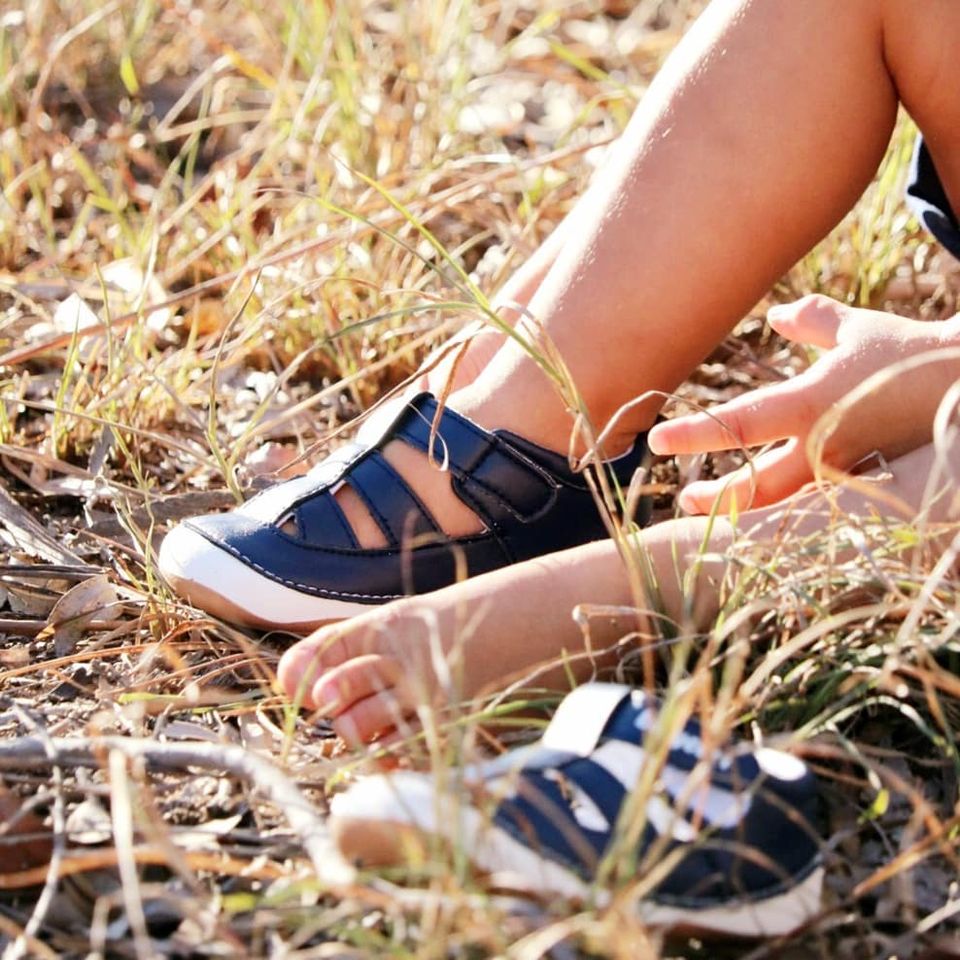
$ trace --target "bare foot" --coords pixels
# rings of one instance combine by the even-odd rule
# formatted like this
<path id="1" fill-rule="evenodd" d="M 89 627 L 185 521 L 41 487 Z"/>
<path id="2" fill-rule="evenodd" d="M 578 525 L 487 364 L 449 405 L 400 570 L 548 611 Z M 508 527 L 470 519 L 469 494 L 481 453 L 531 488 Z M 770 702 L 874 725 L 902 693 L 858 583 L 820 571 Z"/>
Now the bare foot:
<path id="1" fill-rule="evenodd" d="M 278 680 L 294 701 L 332 718 L 336 731 L 352 744 L 369 741 L 398 729 L 423 706 L 451 705 L 517 681 L 519 686 L 564 690 L 616 663 L 621 643 L 634 644 L 639 636 L 650 635 L 650 623 L 635 609 L 622 559 L 613 540 L 595 542 L 491 572 L 422 596 L 406 598 L 321 629 L 285 652 L 279 666 Z M 708 520 L 687 518 L 646 529 L 641 538 L 655 569 L 666 610 L 675 617 L 692 608 L 682 601 L 683 561 L 700 553 Z M 720 572 L 704 562 L 696 585 L 699 602 L 697 617 L 708 619 Z M 576 604 L 600 605 L 609 611 L 583 630 L 571 616 Z M 721 552 L 731 535 L 721 520 L 714 523 L 712 545 Z"/>
<path id="2" fill-rule="evenodd" d="M 354 745 L 389 734 L 424 705 L 452 704 L 518 679 L 528 686 L 563 690 L 613 663 L 629 647 L 657 634 L 651 620 L 633 608 L 639 603 L 630 590 L 624 562 L 612 540 L 587 544 L 485 574 L 426 595 L 399 600 L 342 623 L 322 628 L 284 653 L 277 673 L 280 683 L 294 701 L 330 716 L 338 733 Z M 955 457 L 941 458 L 930 444 L 900 458 L 879 474 L 856 477 L 849 488 L 806 491 L 772 506 L 739 515 L 738 535 L 725 517 L 685 517 L 648 527 L 638 535 L 658 589 L 662 612 L 678 633 L 701 631 L 715 619 L 728 566 L 726 556 L 737 538 L 737 549 L 780 552 L 785 538 L 821 537 L 838 516 L 855 525 L 860 517 L 909 517 L 921 511 L 926 538 L 919 547 L 941 555 L 956 531 Z M 571 617 L 575 603 L 614 612 L 591 620 L 587 635 Z M 841 550 L 834 559 L 843 563 L 847 554 Z"/>
<path id="3" fill-rule="evenodd" d="M 343 622 L 323 627 L 285 652 L 278 669 L 278 680 L 292 699 L 331 718 L 339 735 L 352 744 L 369 741 L 396 729 L 422 705 L 438 706 L 465 701 L 514 679 L 528 686 L 568 689 L 570 675 L 585 680 L 602 664 L 612 663 L 610 656 L 589 647 L 570 615 L 574 601 L 584 597 L 573 593 L 573 583 L 580 583 L 590 594 L 593 579 L 608 579 L 608 594 L 620 585 L 619 562 L 613 542 L 600 542 L 476 577 L 429 594 L 399 600 Z M 628 616 L 618 623 L 605 623 L 596 646 L 613 643 L 636 626 Z M 585 583 L 577 574 L 577 568 L 584 569 Z"/>

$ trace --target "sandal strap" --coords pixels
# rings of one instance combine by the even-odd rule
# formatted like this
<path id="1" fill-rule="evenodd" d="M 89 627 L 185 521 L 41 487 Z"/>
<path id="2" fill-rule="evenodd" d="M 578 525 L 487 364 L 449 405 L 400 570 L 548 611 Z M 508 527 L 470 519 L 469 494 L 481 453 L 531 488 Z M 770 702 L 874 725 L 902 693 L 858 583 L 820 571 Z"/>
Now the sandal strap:
<path id="1" fill-rule="evenodd" d="M 757 760 L 763 751 L 731 748 L 708 758 L 708 767 L 699 766 L 703 757 L 699 723 L 691 718 L 667 747 L 657 774 L 658 782 L 646 805 L 646 823 L 637 850 L 643 852 L 660 836 L 674 849 L 689 844 L 690 858 L 681 860 L 658 887 L 656 897 L 693 900 L 699 896 L 748 896 L 753 889 L 765 896 L 792 876 L 802 877 L 819 863 L 811 823 L 812 807 L 811 776 L 799 762 L 772 779 Z M 523 844 L 563 864 L 585 879 L 594 876 L 596 863 L 607 853 L 626 802 L 650 761 L 642 740 L 656 720 L 657 704 L 644 693 L 622 685 L 593 683 L 580 686 L 565 698 L 541 740 L 523 753 L 511 770 L 503 760 L 487 773 L 487 782 L 498 800 L 493 822 Z M 779 862 L 765 863 L 749 850 L 780 850 Z"/>
<path id="2" fill-rule="evenodd" d="M 581 685 L 564 698 L 538 743 L 531 746 L 529 757 L 524 761 L 523 769 L 542 769 L 553 765 L 565 754 L 567 758 L 596 756 L 598 750 L 608 750 L 611 743 L 623 745 L 623 749 L 640 750 L 648 732 L 657 726 L 659 705 L 644 692 L 621 684 L 594 682 Z M 734 789 L 736 784 L 753 780 L 759 773 L 753 750 L 720 750 L 712 760 L 712 783 L 723 789 Z M 703 741 L 698 720 L 690 717 L 683 729 L 675 732 L 665 754 L 667 766 L 685 775 L 696 768 L 703 756 Z M 626 698 L 631 701 L 629 708 L 620 709 Z M 620 760 L 625 768 L 627 760 Z"/>
<path id="3" fill-rule="evenodd" d="M 336 549 L 357 549 L 359 545 L 349 523 L 333 494 L 327 490 L 307 497 L 300 502 L 292 512 L 297 524 L 301 538 L 306 542 L 323 542 Z"/>
<path id="4" fill-rule="evenodd" d="M 580 685 L 565 697 L 554 714 L 540 741 L 540 745 L 548 751 L 563 752 L 582 757 L 588 757 L 598 745 L 608 722 L 625 698 L 632 696 L 644 697 L 642 693 L 622 684 L 592 682 Z"/>
<path id="5" fill-rule="evenodd" d="M 515 749 L 490 760 L 468 767 L 468 779 L 487 780 L 524 771 L 533 771 L 557 768 L 577 758 L 589 757 L 600 743 L 605 729 L 622 702 L 628 697 L 646 700 L 646 696 L 628 685 L 605 682 L 588 682 L 577 687 L 564 697 L 540 739 L 524 747 Z"/>
<path id="6" fill-rule="evenodd" d="M 346 474 L 345 481 L 360 497 L 379 526 L 391 547 L 398 547 L 416 537 L 426 534 L 439 534 L 440 530 L 436 522 L 413 491 L 378 450 L 371 450 Z"/>
<path id="7" fill-rule="evenodd" d="M 454 476 L 453 489 L 490 526 L 495 527 L 509 516 L 526 522 L 533 520 L 553 505 L 557 495 L 557 482 L 549 472 L 519 452 L 502 438 L 481 428 L 448 407 L 444 407 L 434 439 L 432 454 L 435 462 L 447 467 Z M 421 394 L 411 402 L 395 423 L 391 431 L 393 436 L 429 455 L 431 431 L 438 407 L 438 401 L 430 394 Z"/>

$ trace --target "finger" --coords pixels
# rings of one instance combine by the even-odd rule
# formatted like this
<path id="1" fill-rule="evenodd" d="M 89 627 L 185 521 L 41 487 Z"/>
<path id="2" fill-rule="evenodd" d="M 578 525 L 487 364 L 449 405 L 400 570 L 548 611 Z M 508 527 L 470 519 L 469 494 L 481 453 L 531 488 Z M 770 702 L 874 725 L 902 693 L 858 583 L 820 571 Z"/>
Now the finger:
<path id="1" fill-rule="evenodd" d="M 408 719 L 416 713 L 412 706 L 403 702 L 394 691 L 381 691 L 357 702 L 333 721 L 334 730 L 348 745 L 354 747 L 359 746 L 405 726 Z"/>
<path id="2" fill-rule="evenodd" d="M 707 514 L 716 509 L 722 513 L 729 513 L 735 506 L 738 511 L 769 505 L 787 497 L 813 478 L 803 443 L 795 439 L 754 459 L 753 464 L 748 464 L 729 475 L 715 480 L 694 482 L 687 487 L 679 495 L 679 504 L 684 511 L 694 514 Z"/>
<path id="3" fill-rule="evenodd" d="M 390 690 L 398 690 L 402 696 L 404 668 L 396 659 L 376 654 L 369 654 L 354 659 L 327 672 L 314 684 L 306 703 L 326 717 L 336 717 L 349 709 L 353 704 L 373 694 Z"/>
<path id="4" fill-rule="evenodd" d="M 800 433 L 816 416 L 810 411 L 810 392 L 816 382 L 814 373 L 804 373 L 789 381 L 753 391 L 703 413 L 677 417 L 654 426 L 648 435 L 648 445 L 655 454 L 686 454 L 751 447 L 781 440 Z"/>
<path id="5" fill-rule="evenodd" d="M 820 295 L 809 295 L 793 303 L 777 305 L 768 310 L 767 318 L 769 323 L 776 331 L 789 340 L 823 348 L 831 348 L 836 346 L 841 326 L 851 312 L 848 307 L 830 298 Z"/>

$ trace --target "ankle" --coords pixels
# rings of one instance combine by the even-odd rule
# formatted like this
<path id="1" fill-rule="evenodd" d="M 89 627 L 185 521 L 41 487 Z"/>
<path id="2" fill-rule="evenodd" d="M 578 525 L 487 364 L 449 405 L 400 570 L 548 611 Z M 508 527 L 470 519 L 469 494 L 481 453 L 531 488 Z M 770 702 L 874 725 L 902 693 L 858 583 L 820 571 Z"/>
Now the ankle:
<path id="1" fill-rule="evenodd" d="M 453 393 L 447 402 L 452 409 L 488 430 L 507 430 L 526 440 L 562 455 L 570 454 L 579 459 L 597 442 L 601 446 L 603 459 L 614 459 L 631 448 L 639 434 L 645 433 L 655 421 L 658 408 L 646 403 L 604 420 L 605 427 L 578 426 L 572 414 L 564 409 L 558 396 L 553 391 L 549 400 L 545 397 L 536 402 L 506 400 L 507 390 L 481 390 L 471 387 Z"/>
<path id="2" fill-rule="evenodd" d="M 540 402 L 531 403 L 524 396 L 514 397 L 508 388 L 491 388 L 474 384 L 451 394 L 448 402 L 450 407 L 463 416 L 489 431 L 505 430 L 549 450 L 564 453 L 568 452 L 573 422 L 554 393 L 550 398 L 540 398 Z"/>

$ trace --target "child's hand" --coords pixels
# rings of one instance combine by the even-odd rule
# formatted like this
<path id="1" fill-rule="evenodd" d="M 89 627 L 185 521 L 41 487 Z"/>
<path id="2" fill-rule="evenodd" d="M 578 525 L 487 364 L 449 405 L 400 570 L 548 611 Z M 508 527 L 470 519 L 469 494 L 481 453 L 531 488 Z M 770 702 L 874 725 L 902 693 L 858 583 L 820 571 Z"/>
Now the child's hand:
<path id="1" fill-rule="evenodd" d="M 704 413 L 676 418 L 653 428 L 649 438 L 652 451 L 662 454 L 692 453 L 751 447 L 786 440 L 784 444 L 761 454 L 730 477 L 692 483 L 680 495 L 680 506 L 691 513 L 707 513 L 721 494 L 720 510 L 729 510 L 735 497 L 738 508 L 762 506 L 784 498 L 813 478 L 805 443 L 811 430 L 824 413 L 873 374 L 907 358 L 960 343 L 957 319 L 933 325 L 874 311 L 849 308 L 822 296 L 809 296 L 793 304 L 772 308 L 768 318 L 772 327 L 789 340 L 807 343 L 828 350 L 808 370 L 788 381 L 749 393 Z M 876 450 L 892 459 L 929 441 L 934 415 L 947 389 L 960 374 L 960 364 L 955 355 L 900 374 L 888 384 L 857 403 L 854 413 L 846 415 L 828 438 L 823 454 L 824 462 L 841 469 L 848 469 Z"/>

